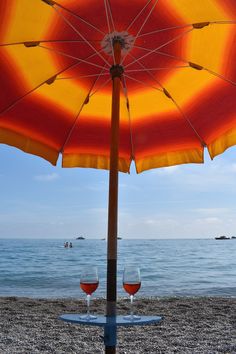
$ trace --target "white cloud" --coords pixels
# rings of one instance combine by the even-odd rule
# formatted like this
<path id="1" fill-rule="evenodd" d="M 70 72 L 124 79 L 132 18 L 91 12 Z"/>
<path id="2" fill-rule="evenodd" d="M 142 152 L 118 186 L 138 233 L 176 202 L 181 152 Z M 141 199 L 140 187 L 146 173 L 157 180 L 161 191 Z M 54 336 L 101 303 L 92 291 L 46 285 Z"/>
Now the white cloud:
<path id="1" fill-rule="evenodd" d="M 59 175 L 56 173 L 50 173 L 52 174 L 38 175 L 33 178 L 37 181 L 48 182 L 49 182 L 53 181 L 59 178 Z"/>
<path id="2" fill-rule="evenodd" d="M 222 222 L 222 220 L 216 217 L 208 217 L 204 219 L 204 222 L 211 224 L 220 223 Z"/>
<path id="3" fill-rule="evenodd" d="M 175 172 L 180 170 L 180 166 L 169 166 L 171 167 L 167 167 L 159 168 L 155 170 L 153 170 L 154 175 L 155 174 L 162 175 L 170 175 L 175 174 Z"/>
<path id="4" fill-rule="evenodd" d="M 218 214 L 223 215 L 221 214 L 229 213 L 230 211 L 230 209 L 226 208 L 196 208 L 198 209 L 194 209 L 193 211 L 198 213 L 200 214 L 207 215 Z"/>
<path id="5" fill-rule="evenodd" d="M 236 173 L 236 163 L 233 163 L 231 166 L 231 171 Z"/>

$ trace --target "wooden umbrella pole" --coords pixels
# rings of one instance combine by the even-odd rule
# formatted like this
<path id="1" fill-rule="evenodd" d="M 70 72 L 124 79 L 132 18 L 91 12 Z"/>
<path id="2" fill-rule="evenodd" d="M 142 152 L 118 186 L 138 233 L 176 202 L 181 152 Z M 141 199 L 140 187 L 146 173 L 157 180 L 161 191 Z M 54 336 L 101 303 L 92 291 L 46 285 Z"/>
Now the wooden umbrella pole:
<path id="1" fill-rule="evenodd" d="M 110 160 L 109 189 L 108 222 L 108 232 L 107 255 L 107 301 L 106 316 L 116 316 L 117 284 L 117 235 L 118 213 L 118 174 L 119 152 L 119 129 L 120 107 L 120 79 L 124 69 L 120 66 L 121 48 L 119 41 L 114 41 L 114 49 L 115 65 L 112 66 L 110 70 L 113 82 L 112 93 L 111 131 Z M 116 351 L 116 328 L 114 325 L 112 329 L 109 333 L 105 333 L 105 345 L 106 343 L 106 337 L 114 337 L 107 341 L 112 345 L 106 345 L 105 350 L 105 354 L 114 354 Z"/>

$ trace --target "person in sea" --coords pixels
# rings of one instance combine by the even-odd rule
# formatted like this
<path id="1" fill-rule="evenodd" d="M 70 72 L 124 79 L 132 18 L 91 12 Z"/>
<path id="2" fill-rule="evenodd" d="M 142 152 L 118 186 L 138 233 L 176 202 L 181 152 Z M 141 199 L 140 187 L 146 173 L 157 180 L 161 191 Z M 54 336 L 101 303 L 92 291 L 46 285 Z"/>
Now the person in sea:
<path id="1" fill-rule="evenodd" d="M 69 245 L 68 242 L 65 242 L 64 245 L 65 248 L 68 248 Z"/>
<path id="2" fill-rule="evenodd" d="M 73 247 L 72 242 L 69 243 L 69 244 L 70 249 L 71 248 Z"/>

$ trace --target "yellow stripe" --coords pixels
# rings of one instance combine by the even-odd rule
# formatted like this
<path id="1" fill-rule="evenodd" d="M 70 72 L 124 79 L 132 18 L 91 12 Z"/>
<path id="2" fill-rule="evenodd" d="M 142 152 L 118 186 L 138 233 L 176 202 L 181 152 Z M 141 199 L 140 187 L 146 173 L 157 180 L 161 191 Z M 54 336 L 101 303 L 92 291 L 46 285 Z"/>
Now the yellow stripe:
<path id="1" fill-rule="evenodd" d="M 109 158 L 110 157 L 104 156 L 100 156 L 88 154 L 63 154 L 62 168 L 63 167 L 75 167 L 92 168 L 109 170 L 110 165 Z M 128 173 L 130 170 L 130 163 L 132 162 L 121 158 L 119 160 L 119 171 L 121 172 Z"/>
<path id="2" fill-rule="evenodd" d="M 143 172 L 143 171 L 155 168 L 172 166 L 174 165 L 190 163 L 203 163 L 203 148 L 202 150 L 196 149 L 190 149 L 192 150 L 183 151 L 179 151 L 160 154 L 156 156 L 150 156 L 146 157 L 143 159 L 137 159 L 136 162 L 136 167 L 137 173 Z"/>
<path id="3" fill-rule="evenodd" d="M 173 13 L 177 12 L 178 16 L 182 17 L 182 18 L 185 23 L 194 23 L 210 21 L 224 20 L 229 19 L 228 15 L 219 4 L 219 2 L 214 0 L 165 0 L 169 8 L 173 8 Z"/>
<path id="4" fill-rule="evenodd" d="M 221 137 L 216 139 L 210 144 L 209 143 L 208 150 L 210 155 L 212 159 L 216 156 L 222 153 L 228 148 L 232 146 L 236 145 L 236 128 L 232 128 L 234 129 L 231 129 L 222 136 Z"/>
<path id="5" fill-rule="evenodd" d="M 6 53 L 10 58 L 11 66 L 13 63 L 14 71 L 21 74 L 22 80 L 21 85 L 26 84 L 29 91 L 45 81 L 53 76 L 57 70 L 54 63 L 52 59 L 51 53 L 39 47 L 35 47 L 27 48 L 23 45 L 16 45 L 14 46 L 9 46 L 5 48 Z"/>
<path id="6" fill-rule="evenodd" d="M 1 127 L 0 132 L 0 141 L 1 143 L 16 147 L 23 151 L 27 153 L 33 154 L 43 158 L 48 161 L 53 165 L 57 165 L 56 164 L 58 157 L 58 152 L 55 150 L 43 144 L 38 141 L 35 141 L 20 134 Z"/>
<path id="7" fill-rule="evenodd" d="M 48 26 L 54 17 L 54 13 L 53 9 L 42 1 L 28 0 L 14 0 L 12 7 L 11 16 L 9 19 L 9 25 L 6 29 L 5 38 L 4 37 L 5 42 L 32 41 L 42 39 L 43 35 L 48 32 Z"/>
<path id="8" fill-rule="evenodd" d="M 79 112 L 88 94 L 88 90 L 86 90 L 82 87 L 69 80 L 56 80 L 50 85 L 45 84 L 38 89 L 36 94 L 46 99 L 55 105 L 61 110 L 65 110 L 66 111 L 75 118 L 75 117 Z"/>
<path id="9" fill-rule="evenodd" d="M 163 85 L 178 104 L 182 108 L 196 96 L 204 90 L 209 88 L 214 84 L 217 79 L 216 77 L 203 70 L 199 71 L 190 67 L 187 68 L 179 69 L 175 71 L 172 76 L 169 77 Z M 144 117 L 153 116 L 160 116 L 167 113 L 178 112 L 178 109 L 171 99 L 166 96 L 163 92 L 152 90 L 153 91 L 148 90 L 146 91 L 141 91 L 137 94 L 130 95 L 130 107 L 132 120 L 135 121 L 145 119 Z M 173 119 L 171 115 L 168 118 Z M 168 119 L 167 115 L 164 119 Z"/>
<path id="10" fill-rule="evenodd" d="M 14 0 L 12 8 L 11 15 L 8 21 L 8 25 L 5 32 L 4 42 L 8 43 L 37 41 L 44 38 L 44 35 L 48 32 L 50 25 L 55 17 L 55 13 L 53 9 L 42 1 L 26 0 Z M 5 47 L 6 52 L 10 57 L 10 61 L 15 67 L 14 69 L 21 73 L 22 77 L 22 81 L 21 85 L 27 85 L 30 90 L 42 82 L 54 75 L 57 69 L 53 61 L 51 53 L 45 49 L 39 48 L 40 47 L 27 48 L 23 45 Z"/>
<path id="11" fill-rule="evenodd" d="M 172 112 L 176 111 L 176 108 L 171 100 L 161 91 L 153 89 L 145 89 L 147 90 L 142 89 L 138 93 L 129 95 L 130 99 L 130 107 L 131 115 L 132 119 L 136 121 L 145 117 L 154 115 L 156 116 L 158 111 L 158 115 L 163 113 Z"/>
<path id="12" fill-rule="evenodd" d="M 192 101 L 195 96 L 197 101 L 197 96 L 202 92 L 211 88 L 215 83 L 219 79 L 215 77 L 215 76 L 204 70 L 199 71 L 190 67 L 189 68 L 185 68 L 176 72 L 176 74 L 170 77 L 168 81 L 164 84 L 170 94 L 176 101 L 178 105 L 182 108 L 190 101 Z"/>
<path id="13" fill-rule="evenodd" d="M 89 99 L 89 103 L 83 107 L 82 116 L 87 118 L 91 117 L 94 120 L 102 120 L 100 119 L 110 122 L 111 120 L 111 109 L 112 91 L 112 87 L 109 87 L 106 93 L 103 93 L 99 91 L 95 94 Z M 120 101 L 120 121 L 123 122 L 128 122 L 129 118 L 128 117 L 128 113 L 126 104 L 126 100 L 122 93 L 121 92 Z"/>
<path id="14" fill-rule="evenodd" d="M 220 73 L 223 62 L 225 59 L 225 50 L 227 49 L 229 36 L 230 36 L 231 30 L 230 26 L 224 25 L 210 25 L 206 27 L 199 30 L 197 29 L 193 30 L 187 39 L 186 46 L 186 50 L 184 56 L 188 61 L 195 63 L 213 71 Z"/>

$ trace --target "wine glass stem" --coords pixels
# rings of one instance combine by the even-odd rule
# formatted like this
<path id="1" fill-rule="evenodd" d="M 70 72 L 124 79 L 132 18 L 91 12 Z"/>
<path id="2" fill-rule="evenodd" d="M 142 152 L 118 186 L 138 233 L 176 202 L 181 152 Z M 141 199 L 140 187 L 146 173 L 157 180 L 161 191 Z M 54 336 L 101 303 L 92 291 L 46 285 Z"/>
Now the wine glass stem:
<path id="1" fill-rule="evenodd" d="M 87 314 L 89 317 L 90 313 L 90 301 L 91 295 L 88 294 L 86 298 L 87 302 Z"/>
<path id="2" fill-rule="evenodd" d="M 132 295 L 130 295 L 130 313 L 132 319 L 133 317 L 133 300 L 134 296 Z"/>

